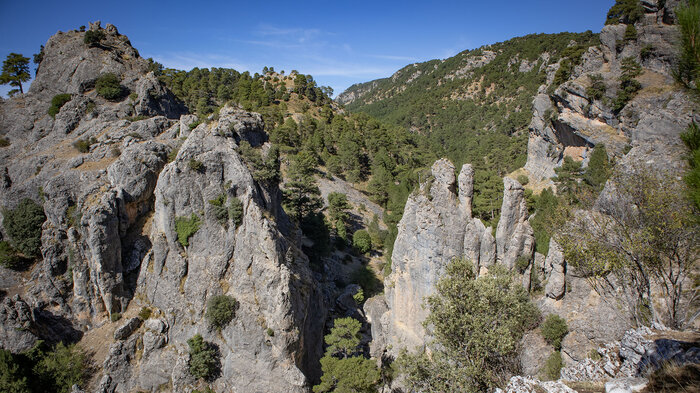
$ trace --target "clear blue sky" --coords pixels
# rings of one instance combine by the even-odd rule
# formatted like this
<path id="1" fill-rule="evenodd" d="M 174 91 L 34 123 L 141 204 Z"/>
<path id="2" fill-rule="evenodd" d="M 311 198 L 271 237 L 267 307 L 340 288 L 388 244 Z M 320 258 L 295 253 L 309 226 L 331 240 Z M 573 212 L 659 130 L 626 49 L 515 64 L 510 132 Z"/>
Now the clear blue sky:
<path id="1" fill-rule="evenodd" d="M 4 60 L 10 52 L 19 52 L 30 58 L 48 38 L 59 30 L 67 31 L 96 20 L 116 25 L 120 32 L 127 36 L 143 57 L 152 57 L 167 67 L 189 70 L 194 67 L 229 67 L 258 73 L 265 65 L 289 72 L 293 69 L 313 75 L 319 84 L 331 86 L 337 95 L 351 84 L 389 76 L 406 64 L 451 56 L 461 51 L 532 33 L 601 31 L 607 11 L 615 0 L 447 1 L 305 1 L 157 1 L 20 1 L 0 0 L 0 59 Z M 10 86 L 0 86 L 0 94 L 5 95 Z"/>

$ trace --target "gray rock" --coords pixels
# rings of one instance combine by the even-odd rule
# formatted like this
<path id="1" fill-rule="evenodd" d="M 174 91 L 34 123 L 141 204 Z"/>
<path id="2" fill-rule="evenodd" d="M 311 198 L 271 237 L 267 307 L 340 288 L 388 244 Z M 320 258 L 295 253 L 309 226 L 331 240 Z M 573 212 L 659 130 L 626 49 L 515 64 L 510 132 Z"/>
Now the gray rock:
<path id="1" fill-rule="evenodd" d="M 550 239 L 549 252 L 545 261 L 545 270 L 549 272 L 545 289 L 546 296 L 556 300 L 560 299 L 564 296 L 566 289 L 566 264 L 564 260 L 563 251 L 556 241 Z"/>
<path id="2" fill-rule="evenodd" d="M 543 391 L 547 393 L 576 393 L 576 391 L 570 388 L 560 381 L 549 381 L 543 382 L 535 378 L 524 377 L 520 376 L 515 376 L 510 379 L 508 384 L 502 392 L 509 393 L 534 393 Z M 500 388 L 495 391 L 498 392 Z"/>
<path id="3" fill-rule="evenodd" d="M 162 320 L 160 319 L 150 318 L 144 322 L 144 327 L 147 329 L 152 331 L 156 333 L 164 333 L 167 331 L 167 327 L 166 323 Z"/>
<path id="4" fill-rule="evenodd" d="M 645 389 L 648 384 L 648 379 L 644 378 L 620 378 L 609 381 L 605 383 L 605 393 L 632 393 L 641 392 Z"/>
<path id="5" fill-rule="evenodd" d="M 496 231 L 496 237 L 497 260 L 510 269 L 514 268 L 517 257 L 523 257 L 531 259 L 534 251 L 534 233 L 527 220 L 527 208 L 524 196 L 524 189 L 517 181 L 506 177 L 504 180 L 504 195 L 501 210 L 501 214 Z"/>
<path id="6" fill-rule="evenodd" d="M 141 321 L 137 316 L 128 320 L 115 330 L 114 335 L 114 340 L 123 340 L 127 338 L 141 325 Z"/>
<path id="7" fill-rule="evenodd" d="M 0 348 L 7 350 L 14 353 L 18 353 L 32 348 L 39 338 L 32 331 L 36 331 L 36 325 L 31 308 L 18 294 L 11 298 L 5 298 L 0 305 L 0 334 L 3 338 L 0 342 Z"/>
<path id="8" fill-rule="evenodd" d="M 531 331 L 524 335 L 520 343 L 522 349 L 519 354 L 519 359 L 523 375 L 526 376 L 535 377 L 539 375 L 550 355 L 554 352 L 554 348 L 546 342 L 540 333 L 536 331 Z"/>

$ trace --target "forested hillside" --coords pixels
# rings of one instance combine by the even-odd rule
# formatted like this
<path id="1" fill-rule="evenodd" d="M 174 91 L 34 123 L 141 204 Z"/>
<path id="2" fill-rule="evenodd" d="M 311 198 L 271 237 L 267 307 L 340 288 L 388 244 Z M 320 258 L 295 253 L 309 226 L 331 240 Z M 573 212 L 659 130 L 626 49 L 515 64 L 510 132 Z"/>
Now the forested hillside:
<path id="1" fill-rule="evenodd" d="M 598 44 L 598 34 L 588 33 L 534 34 L 460 53 L 450 58 L 409 65 L 398 71 L 391 77 L 352 86 L 338 97 L 337 101 L 344 104 L 348 111 L 365 113 L 392 124 L 400 125 L 426 137 L 429 150 L 438 156 L 447 157 L 458 165 L 471 162 L 476 171 L 476 195 L 474 205 L 475 215 L 492 223 L 497 216 L 502 185 L 500 178 L 525 164 L 527 149 L 527 127 L 531 119 L 532 100 L 545 81 L 554 79 L 555 86 L 567 80 L 573 68 L 581 62 L 581 58 L 587 47 Z M 561 67 L 551 66 L 561 61 Z"/>

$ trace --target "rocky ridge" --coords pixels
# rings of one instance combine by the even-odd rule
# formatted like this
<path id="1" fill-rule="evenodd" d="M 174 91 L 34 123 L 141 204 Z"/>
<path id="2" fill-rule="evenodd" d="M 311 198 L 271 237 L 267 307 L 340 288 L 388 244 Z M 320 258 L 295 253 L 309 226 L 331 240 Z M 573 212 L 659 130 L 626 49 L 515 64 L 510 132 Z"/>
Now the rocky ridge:
<path id="1" fill-rule="evenodd" d="M 42 228 L 41 260 L 22 275 L 3 274 L 2 286 L 9 294 L 0 305 L 0 330 L 12 340 L 2 340 L 1 347 L 17 352 L 30 348 L 37 339 L 76 341 L 86 332 L 104 325 L 113 316 L 146 306 L 152 313 L 150 320 L 129 319 L 116 331 L 94 390 L 100 392 L 122 392 L 170 388 L 176 391 L 189 391 L 197 385 L 186 369 L 189 356 L 186 340 L 198 333 L 218 348 L 221 377 L 212 385 L 219 390 L 307 392 L 309 378 L 313 378 L 321 352 L 325 306 L 300 245 L 300 237 L 282 210 L 279 188 L 256 183 L 237 150 L 242 139 L 263 150 L 267 139 L 260 115 L 229 107 L 222 109 L 218 118 L 189 129 L 197 120 L 148 70 L 148 64 L 114 26 L 96 23 L 89 30 L 105 34 L 98 45 L 86 45 L 83 32 L 58 33 L 47 42 L 35 82 L 26 94 L 0 102 L 0 133 L 12 146 L 0 149 L 3 177 L 0 205 L 11 209 L 23 198 L 31 198 L 42 205 L 47 218 Z M 207 297 L 219 294 L 233 295 L 239 302 L 235 320 L 221 331 L 211 328 L 204 317 Z M 241 222 L 219 222 L 209 201 L 223 194 L 227 199 L 238 198 L 244 207 Z M 105 100 L 93 89 L 96 78 L 108 72 L 117 75 L 124 90 L 131 95 L 113 101 Z M 197 215 L 200 225 L 185 248 L 178 239 L 176 218 Z M 46 113 L 53 95 L 66 93 L 72 96 L 54 118 Z M 77 151 L 76 141 L 88 148 Z"/>

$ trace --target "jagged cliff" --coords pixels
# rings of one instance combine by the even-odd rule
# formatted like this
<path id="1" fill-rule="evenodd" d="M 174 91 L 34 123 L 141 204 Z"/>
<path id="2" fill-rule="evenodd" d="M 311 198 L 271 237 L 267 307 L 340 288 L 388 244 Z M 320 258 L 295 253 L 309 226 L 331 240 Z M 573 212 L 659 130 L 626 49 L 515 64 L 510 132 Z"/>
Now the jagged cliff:
<path id="1" fill-rule="evenodd" d="M 678 48 L 678 31 L 674 21 L 673 11 L 679 5 L 679 1 L 667 1 L 661 8 L 653 2 L 643 2 L 645 14 L 634 26 L 637 37 L 626 36 L 627 25 L 621 24 L 606 25 L 600 33 L 600 45 L 589 48 L 583 55 L 581 64 L 573 68 L 570 78 L 558 86 L 552 86 L 552 77 L 541 87 L 533 102 L 533 116 L 530 126 L 527 161 L 525 168 L 534 179 L 549 179 L 555 175 L 554 168 L 560 166 L 566 156 L 586 162 L 594 145 L 604 144 L 610 155 L 626 162 L 653 160 L 654 165 L 679 168 L 684 148 L 679 136 L 693 118 L 692 102 L 680 86 L 676 85 L 672 75 Z M 620 110 L 614 107 L 615 98 L 619 96 L 623 59 L 632 59 L 643 67 L 638 79 L 642 89 Z M 590 87 L 597 75 L 601 78 L 598 94 Z M 562 63 L 557 63 L 551 68 L 558 69 Z M 551 94 L 547 94 L 547 89 L 555 88 Z"/>
<path id="2" fill-rule="evenodd" d="M 1 347 L 17 352 L 30 348 L 38 338 L 53 341 L 99 340 L 94 349 L 98 369 L 96 391 L 105 392 L 164 389 L 189 392 L 197 383 L 187 370 L 189 338 L 198 333 L 218 348 L 221 377 L 212 384 L 218 391 L 308 391 L 308 378 L 316 376 L 326 309 L 300 246 L 300 236 L 283 211 L 278 186 L 258 183 L 238 153 L 238 143 L 247 141 L 255 148 L 265 150 L 267 138 L 260 115 L 228 107 L 221 110 L 218 118 L 190 129 L 197 119 L 148 71 L 148 64 L 113 25 L 92 24 L 89 31 L 104 33 L 99 45 L 86 44 L 83 31 L 59 33 L 48 40 L 36 79 L 27 94 L 0 102 L 0 133 L 11 145 L 0 149 L 3 177 L 0 205 L 11 210 L 25 197 L 42 205 L 46 218 L 41 230 L 41 259 L 21 275 L 1 266 L 2 286 L 7 295 L 0 306 Z M 220 331 L 209 326 L 204 317 L 208 297 L 224 293 L 237 299 L 236 319 Z M 241 222 L 221 222 L 209 201 L 222 196 L 242 202 Z M 95 80 L 106 73 L 115 73 L 126 93 L 114 100 L 103 99 L 95 89 Z M 175 219 L 194 215 L 200 224 L 183 247 Z M 119 314 L 132 318 L 143 306 L 151 311 L 150 319 L 128 318 L 117 331 L 109 320 Z M 54 118 L 46 112 L 56 94 L 71 94 Z"/>

